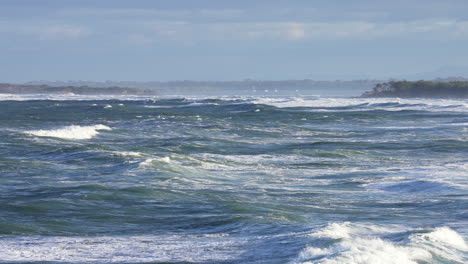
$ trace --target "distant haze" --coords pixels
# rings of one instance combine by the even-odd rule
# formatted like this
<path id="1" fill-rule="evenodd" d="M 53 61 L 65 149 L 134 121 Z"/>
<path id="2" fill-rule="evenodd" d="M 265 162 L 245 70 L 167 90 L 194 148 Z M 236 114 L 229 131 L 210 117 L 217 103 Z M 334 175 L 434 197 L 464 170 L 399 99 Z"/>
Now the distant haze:
<path id="1" fill-rule="evenodd" d="M 108 81 L 104 82 L 86 81 L 39 81 L 27 82 L 26 85 L 46 85 L 52 87 L 94 87 L 98 88 L 106 87 L 137 88 L 152 91 L 159 95 L 179 95 L 183 96 L 192 95 L 219 95 L 276 96 L 319 95 L 317 96 L 337 96 L 341 97 L 358 96 L 366 92 L 368 92 L 378 84 L 387 80 L 362 80 L 340 81 L 319 81 L 307 79 L 301 80 L 285 80 L 273 81 L 251 80 L 250 79 L 239 81 L 177 81 L 165 82 L 151 81 L 147 82 L 127 81 Z M 464 81 L 468 81 L 468 79 L 456 77 L 442 79 L 441 77 L 433 80 L 437 82 Z"/>
<path id="2" fill-rule="evenodd" d="M 251 79 L 264 80 L 310 79 L 327 80 L 386 79 L 390 78 L 427 79 L 455 76 L 468 77 L 468 1 L 456 0 L 409 0 L 403 1 L 353 0 L 349 1 L 327 0 L 252 1 L 184 0 L 165 1 L 157 0 L 126 1 L 122 0 L 82 1 L 36 0 L 1 0 L 0 5 L 0 82 L 23 82 L 37 80 L 73 80 L 112 81 L 127 80 L 137 81 L 206 80 L 219 81 Z"/>

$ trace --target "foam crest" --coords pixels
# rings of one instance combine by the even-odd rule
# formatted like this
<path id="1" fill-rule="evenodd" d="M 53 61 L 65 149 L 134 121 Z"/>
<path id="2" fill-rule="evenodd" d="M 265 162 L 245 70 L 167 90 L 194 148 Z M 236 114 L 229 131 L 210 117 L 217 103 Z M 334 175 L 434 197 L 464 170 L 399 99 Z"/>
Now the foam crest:
<path id="1" fill-rule="evenodd" d="M 43 100 L 66 101 L 71 100 L 84 101 L 93 100 L 91 101 L 100 100 L 143 100 L 154 99 L 159 98 L 152 95 L 79 95 L 71 93 L 66 94 L 0 94 L 0 101 L 6 101 L 4 100 L 15 101 Z"/>
<path id="2" fill-rule="evenodd" d="M 281 108 L 296 107 L 304 107 L 323 108 L 322 110 L 329 108 L 341 108 L 345 107 L 350 109 L 341 109 L 338 111 L 355 111 L 365 109 L 381 109 L 389 111 L 412 110 L 443 111 L 459 111 L 464 112 L 468 111 L 468 105 L 466 100 L 440 99 L 411 99 L 389 98 L 352 98 L 310 97 L 271 98 L 261 97 L 259 98 L 253 98 L 252 103 L 269 105 Z M 332 109 L 328 109 L 328 111 L 337 111 Z"/>
<path id="3" fill-rule="evenodd" d="M 468 247 L 462 236 L 453 230 L 447 227 L 440 227 L 428 233 L 419 233 L 411 235 L 410 238 L 411 243 L 430 252 L 434 255 L 445 260 L 449 263 L 466 263 L 468 260 L 467 256 L 468 254 Z"/>
<path id="4" fill-rule="evenodd" d="M 111 128 L 104 125 L 98 124 L 99 125 L 87 126 L 81 126 L 73 125 L 64 127 L 60 129 L 40 130 L 35 130 L 27 131 L 24 133 L 31 135 L 42 137 L 53 137 L 65 139 L 90 139 L 94 137 L 99 134 L 99 130 L 111 130 Z"/>
<path id="5" fill-rule="evenodd" d="M 401 228 L 397 226 L 385 227 L 373 225 L 365 225 L 353 224 L 349 222 L 342 223 L 331 223 L 324 228 L 310 235 L 314 237 L 329 238 L 335 239 L 350 238 L 356 236 L 369 235 L 379 233 L 386 233 L 390 232 L 394 230 L 398 230 Z"/>
<path id="6" fill-rule="evenodd" d="M 142 153 L 138 152 L 128 151 L 117 151 L 113 153 L 113 155 L 121 157 L 138 157 L 142 156 Z"/>
<path id="7" fill-rule="evenodd" d="M 328 247 L 313 246 L 309 246 L 302 250 L 295 261 L 292 263 L 310 264 L 314 263 L 327 264 L 341 263 L 358 264 L 369 264 L 373 263 L 392 264 L 414 264 L 422 262 L 437 263 L 447 261 L 451 263 L 463 263 L 468 247 L 462 236 L 453 230 L 447 227 L 440 227 L 428 232 L 424 232 L 416 230 L 412 230 L 413 234 L 404 240 L 396 239 L 397 243 L 389 238 L 395 236 L 400 237 L 404 228 L 397 226 L 384 227 L 383 226 L 345 223 L 332 223 L 309 236 L 322 240 L 322 242 L 317 242 L 317 245 L 324 245 L 323 239 L 330 239 L 331 243 L 324 243 Z"/>
<path id="8" fill-rule="evenodd" d="M 146 167 L 151 165 L 156 162 L 171 163 L 171 161 L 170 157 L 164 157 L 162 158 L 149 158 L 143 161 L 139 164 L 139 167 Z"/>
<path id="9" fill-rule="evenodd" d="M 239 247 L 246 243 L 245 241 L 224 236 L 171 235 L 157 236 L 147 235 L 149 236 L 110 236 L 88 237 L 40 237 L 36 236 L 13 238 L 0 238 L 0 258 L 2 262 L 43 262 L 90 263 L 115 263 L 184 262 L 219 262 L 230 260 L 242 253 Z"/>
<path id="10" fill-rule="evenodd" d="M 379 238 L 356 238 L 354 239 L 346 240 L 328 249 L 323 249 L 311 247 L 307 248 L 301 253 L 300 258 L 310 259 L 314 259 L 322 257 L 322 259 L 315 261 L 314 260 L 300 263 L 310 263 L 333 264 L 343 263 L 354 264 L 371 264 L 375 263 L 388 264 L 417 264 L 419 260 L 427 261 L 431 259 L 431 254 L 425 250 L 416 248 L 396 246 Z"/>
<path id="11" fill-rule="evenodd" d="M 345 223 L 341 224 L 337 223 L 332 223 L 323 229 L 311 235 L 313 236 L 320 237 L 325 237 L 337 239 L 342 238 L 349 238 L 350 236 L 351 231 L 349 227 L 349 223 Z"/>
<path id="12" fill-rule="evenodd" d="M 432 232 L 425 234 L 421 235 L 422 238 L 432 242 L 435 243 L 441 243 L 455 248 L 460 250 L 467 251 L 468 251 L 468 246 L 464 240 L 458 233 L 451 229 L 447 227 L 439 227 L 441 228 L 437 228 Z"/>

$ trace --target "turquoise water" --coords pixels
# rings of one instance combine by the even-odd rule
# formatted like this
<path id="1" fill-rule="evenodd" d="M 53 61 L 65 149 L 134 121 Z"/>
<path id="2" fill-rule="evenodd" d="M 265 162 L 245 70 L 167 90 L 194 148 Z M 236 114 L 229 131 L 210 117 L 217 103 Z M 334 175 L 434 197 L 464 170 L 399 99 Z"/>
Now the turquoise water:
<path id="1" fill-rule="evenodd" d="M 120 97 L 113 99 L 95 97 L 61 96 L 51 97 L 2 95 L 0 101 L 0 263 L 464 263 L 468 262 L 467 229 L 468 209 L 468 102 L 464 100 L 319 98 L 315 97 L 270 97 L 166 98 Z"/>

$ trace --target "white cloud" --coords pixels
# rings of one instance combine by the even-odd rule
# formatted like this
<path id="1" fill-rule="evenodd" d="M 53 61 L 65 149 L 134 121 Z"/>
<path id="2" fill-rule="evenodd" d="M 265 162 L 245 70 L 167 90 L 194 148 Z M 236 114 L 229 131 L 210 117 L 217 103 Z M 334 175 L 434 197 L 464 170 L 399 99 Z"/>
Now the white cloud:
<path id="1" fill-rule="evenodd" d="M 305 33 L 309 39 L 321 39 L 338 38 L 336 39 L 351 38 L 362 37 L 374 30 L 376 26 L 374 24 L 365 22 L 341 22 L 337 23 L 311 23 L 305 24 L 304 29 Z"/>
<path id="2" fill-rule="evenodd" d="M 245 15 L 246 11 L 241 9 L 202 9 L 197 11 L 197 13 L 201 15 L 202 17 L 218 19 L 232 19 L 239 18 Z"/>
<path id="3" fill-rule="evenodd" d="M 263 39 L 295 41 L 321 39 L 375 39 L 401 37 L 411 37 L 415 36 L 435 39 L 468 37 L 468 21 L 438 20 L 421 20 L 416 21 L 393 23 L 376 23 L 360 21 L 330 22 L 332 23 L 316 22 L 303 23 L 295 22 L 233 23 L 222 22 L 214 23 L 194 23 L 183 21 L 153 21 L 145 23 L 144 27 L 152 37 L 156 37 L 164 39 L 181 40 L 255 40 Z"/>
<path id="4" fill-rule="evenodd" d="M 74 26 L 64 25 L 58 25 L 54 26 L 37 27 L 28 29 L 31 33 L 36 34 L 39 38 L 49 40 L 49 39 L 53 40 L 68 39 L 77 39 L 85 37 L 91 34 L 91 32 L 88 28 Z"/>
<path id="5" fill-rule="evenodd" d="M 36 24 L 21 22 L 0 21 L 0 32 L 11 34 L 17 34 L 21 35 L 32 36 L 42 40 L 65 40 L 69 39 L 74 40 L 86 37 L 92 34 L 92 31 L 86 27 L 69 25 L 56 23 L 34 23 Z"/>
<path id="6" fill-rule="evenodd" d="M 289 23 L 289 28 L 286 34 L 288 39 L 291 40 L 299 40 L 305 37 L 304 24 L 292 23 L 290 25 Z"/>
<path id="7" fill-rule="evenodd" d="M 228 22 L 211 22 L 199 23 L 180 20 L 153 20 L 109 23 L 99 25 L 101 31 L 108 37 L 118 37 L 132 44 L 150 44 L 162 41 L 209 41 L 213 40 L 222 41 L 274 40 L 291 41 L 319 40 L 372 39 L 395 38 L 405 38 L 420 37 L 428 39 L 461 39 L 468 38 L 468 21 L 459 21 L 447 19 L 440 19 L 436 20 L 421 20 L 392 23 L 383 23 L 360 21 L 322 22 L 300 22 L 296 21 L 284 22 L 244 22 L 240 23 Z M 78 40 L 90 36 L 93 32 L 87 27 L 56 22 L 44 21 L 37 24 L 15 21 L 0 21 L 0 32 L 12 34 L 17 34 L 35 37 L 42 40 Z"/>
<path id="8" fill-rule="evenodd" d="M 143 45 L 152 44 L 156 42 L 155 40 L 142 34 L 131 34 L 127 37 L 127 41 L 132 44 L 136 44 Z"/>
<path id="9" fill-rule="evenodd" d="M 464 37 L 468 36 L 468 21 L 464 22 L 459 22 L 457 25 L 457 29 L 456 33 L 455 33 L 457 37 Z"/>
<path id="10" fill-rule="evenodd" d="M 164 20 L 181 20 L 183 19 L 191 21 L 212 20 L 226 20 L 239 19 L 245 16 L 246 11 L 242 9 L 213 9 L 207 8 L 201 9 L 197 8 L 191 9 L 165 9 L 149 8 L 145 9 L 141 8 L 106 8 L 102 9 L 90 8 L 73 8 L 75 9 L 65 8 L 56 11 L 56 15 L 61 18 L 78 17 L 86 16 L 95 19 L 95 18 L 120 21 L 128 19 L 139 21 L 150 18 Z"/>

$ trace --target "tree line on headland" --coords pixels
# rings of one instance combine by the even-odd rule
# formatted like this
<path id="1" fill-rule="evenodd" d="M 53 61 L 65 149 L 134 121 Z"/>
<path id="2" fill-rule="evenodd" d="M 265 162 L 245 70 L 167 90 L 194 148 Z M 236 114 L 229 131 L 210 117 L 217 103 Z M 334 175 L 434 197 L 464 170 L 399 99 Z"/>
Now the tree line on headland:
<path id="1" fill-rule="evenodd" d="M 421 81 L 394 81 L 379 83 L 370 91 L 363 94 L 362 97 L 389 97 L 412 98 L 468 98 L 468 81 L 451 81 L 447 82 L 427 81 L 419 80 Z"/>
<path id="2" fill-rule="evenodd" d="M 170 81 L 166 82 L 154 81 L 143 82 L 131 81 L 107 81 L 103 82 L 85 81 L 39 81 L 29 82 L 22 84 L 0 84 L 0 93 L 47 94 L 65 94 L 69 93 L 78 94 L 146 94 L 169 95 L 253 95 L 261 96 L 266 95 L 286 96 L 297 95 L 353 96 L 360 94 L 376 85 L 381 81 L 376 80 L 326 81 L 319 81 L 307 79 L 301 80 L 256 80 L 247 79 L 238 81 Z"/>
<path id="3" fill-rule="evenodd" d="M 55 87 L 47 85 L 34 85 L 16 84 L 0 83 L 0 93 L 15 94 L 65 94 L 88 95 L 103 95 L 107 94 L 118 95 L 123 95 L 127 94 L 132 95 L 150 95 L 155 94 L 155 91 L 144 89 L 135 88 L 117 87 L 103 87 L 95 88 L 97 87 L 79 86 L 67 86 Z"/>
<path id="4" fill-rule="evenodd" d="M 430 98 L 468 98 L 468 81 L 462 78 L 458 79 L 448 78 L 450 79 L 438 79 L 431 81 L 391 81 L 385 82 L 374 80 L 337 81 L 290 80 L 280 81 L 260 81 L 252 80 L 221 82 L 182 81 L 166 82 L 98 82 L 79 81 L 67 82 L 51 82 L 16 84 L 0 83 L 0 93 L 13 94 L 61 94 L 94 95 L 189 95 L 205 94 L 210 95 L 255 95 L 259 96 L 266 95 L 288 96 L 295 95 L 351 96 L 357 96 L 367 90 L 361 97 L 394 97 L 409 98 L 413 97 Z"/>

